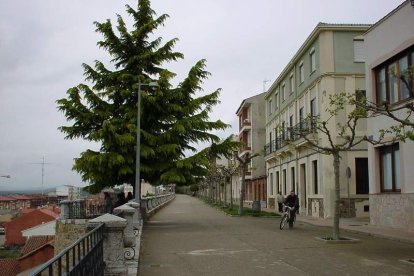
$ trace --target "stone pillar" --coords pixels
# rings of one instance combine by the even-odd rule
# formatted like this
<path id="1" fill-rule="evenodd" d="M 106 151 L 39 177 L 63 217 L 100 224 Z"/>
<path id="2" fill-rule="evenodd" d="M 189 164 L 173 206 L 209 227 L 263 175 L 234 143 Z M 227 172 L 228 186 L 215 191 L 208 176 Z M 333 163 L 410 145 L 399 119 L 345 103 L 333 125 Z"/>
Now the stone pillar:
<path id="1" fill-rule="evenodd" d="M 126 204 L 128 205 L 136 210 L 133 216 L 133 226 L 135 229 L 139 229 L 140 226 L 141 228 L 140 222 L 142 217 L 141 216 L 140 208 L 140 204 L 136 202 L 131 200 Z"/>
<path id="2" fill-rule="evenodd" d="M 123 218 L 127 220 L 127 224 L 124 230 L 124 246 L 127 247 L 132 247 L 136 245 L 135 239 L 133 223 L 133 216 L 136 212 L 136 210 L 132 207 L 126 204 L 124 204 L 114 209 L 115 213 L 119 213 Z"/>
<path id="3" fill-rule="evenodd" d="M 69 217 L 69 210 L 71 201 L 67 200 L 64 200 L 60 202 L 60 206 L 61 210 L 60 219 L 63 220 L 68 219 Z"/>
<path id="4" fill-rule="evenodd" d="M 104 233 L 103 250 L 105 266 L 104 275 L 127 275 L 127 268 L 125 264 L 124 249 L 124 230 L 127 225 L 127 220 L 111 214 L 106 214 L 88 221 L 88 228 L 95 228 L 98 224 L 103 223 L 105 224 L 104 229 Z"/>

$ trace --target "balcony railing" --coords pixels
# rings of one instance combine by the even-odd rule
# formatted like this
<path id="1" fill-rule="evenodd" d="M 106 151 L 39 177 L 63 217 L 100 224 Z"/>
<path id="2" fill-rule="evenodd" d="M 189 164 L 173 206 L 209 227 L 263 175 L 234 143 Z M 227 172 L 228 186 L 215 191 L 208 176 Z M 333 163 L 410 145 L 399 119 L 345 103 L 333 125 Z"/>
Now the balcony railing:
<path id="1" fill-rule="evenodd" d="M 81 238 L 36 270 L 32 275 L 36 276 L 47 275 L 51 276 L 54 275 L 89 275 L 93 276 L 98 275 L 104 275 L 103 243 L 104 236 L 103 233 L 104 224 L 100 224 Z"/>
<path id="2" fill-rule="evenodd" d="M 282 133 L 269 143 L 265 145 L 264 149 L 265 151 L 265 155 L 268 155 L 286 146 L 288 142 L 292 142 L 298 140 L 303 137 L 315 131 L 315 121 L 316 120 L 309 118 L 304 120 L 292 127 Z"/>

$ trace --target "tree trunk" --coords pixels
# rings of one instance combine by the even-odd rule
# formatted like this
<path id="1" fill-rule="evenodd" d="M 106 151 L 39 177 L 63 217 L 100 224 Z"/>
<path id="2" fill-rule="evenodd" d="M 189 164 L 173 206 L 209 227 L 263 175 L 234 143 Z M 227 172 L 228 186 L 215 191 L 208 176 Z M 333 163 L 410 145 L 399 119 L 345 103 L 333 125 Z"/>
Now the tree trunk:
<path id="1" fill-rule="evenodd" d="M 230 179 L 230 207 L 232 210 L 233 206 L 233 191 L 232 180 L 233 178 L 231 174 Z"/>
<path id="2" fill-rule="evenodd" d="M 339 222 L 340 218 L 340 208 L 339 210 L 340 204 L 340 176 L 339 171 L 340 159 L 339 152 L 337 152 L 333 154 L 334 179 L 335 181 L 335 196 L 334 198 L 335 202 L 334 206 L 333 227 L 333 234 L 332 238 L 335 240 L 339 240 L 340 238 Z"/>
<path id="3" fill-rule="evenodd" d="M 224 206 L 228 205 L 227 204 L 227 185 L 226 176 L 224 179 Z"/>
<path id="4" fill-rule="evenodd" d="M 243 215 L 243 205 L 244 201 L 245 187 L 245 174 L 247 170 L 247 163 L 243 163 L 241 167 L 241 175 L 242 177 L 241 182 L 241 186 L 239 202 L 239 212 L 238 212 L 240 216 Z"/>

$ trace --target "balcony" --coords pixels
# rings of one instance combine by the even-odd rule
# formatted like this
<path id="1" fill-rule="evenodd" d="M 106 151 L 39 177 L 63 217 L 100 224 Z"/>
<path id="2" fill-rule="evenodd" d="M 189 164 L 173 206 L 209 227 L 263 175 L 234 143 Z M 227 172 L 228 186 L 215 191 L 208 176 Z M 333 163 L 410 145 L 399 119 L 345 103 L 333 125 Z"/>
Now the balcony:
<path id="1" fill-rule="evenodd" d="M 264 149 L 265 153 L 265 156 L 267 156 L 286 146 L 289 142 L 293 142 L 298 140 L 311 133 L 315 132 L 315 120 L 311 118 L 304 120 L 292 127 L 285 131 L 269 143 L 265 145 Z"/>
<path id="2" fill-rule="evenodd" d="M 239 129 L 240 133 L 247 131 L 251 129 L 251 122 L 250 120 L 246 118 L 246 119 L 241 120 L 241 122 L 239 126 Z"/>

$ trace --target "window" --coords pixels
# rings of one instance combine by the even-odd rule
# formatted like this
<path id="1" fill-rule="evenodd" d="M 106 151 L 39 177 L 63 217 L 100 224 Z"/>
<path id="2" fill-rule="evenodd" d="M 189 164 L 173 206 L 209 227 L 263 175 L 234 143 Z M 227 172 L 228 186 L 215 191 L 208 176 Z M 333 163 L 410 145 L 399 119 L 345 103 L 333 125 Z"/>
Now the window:
<path id="1" fill-rule="evenodd" d="M 269 132 L 269 139 L 270 153 L 273 152 L 272 147 L 272 132 Z"/>
<path id="2" fill-rule="evenodd" d="M 304 69 L 303 62 L 301 62 L 299 66 L 299 73 L 300 79 L 300 83 L 303 83 L 304 81 Z"/>
<path id="3" fill-rule="evenodd" d="M 379 150 L 380 152 L 380 167 L 381 189 L 384 192 L 400 192 L 401 188 L 400 181 L 400 163 L 399 144 L 393 144 L 393 145 L 381 147 Z"/>
<path id="4" fill-rule="evenodd" d="M 279 171 L 277 171 L 276 174 L 276 183 L 277 193 L 280 193 L 278 192 L 282 193 L 280 185 L 279 176 Z"/>
<path id="5" fill-rule="evenodd" d="M 287 190 L 286 183 L 287 185 L 286 180 L 287 180 L 286 177 L 286 169 L 285 169 L 282 171 L 283 175 L 283 182 L 284 194 L 286 195 L 288 193 Z"/>
<path id="6" fill-rule="evenodd" d="M 362 39 L 354 39 L 354 62 L 365 62 L 364 45 L 364 40 Z"/>
<path id="7" fill-rule="evenodd" d="M 278 109 L 278 101 L 279 95 L 280 94 L 276 93 L 275 98 L 275 109 Z"/>
<path id="8" fill-rule="evenodd" d="M 304 107 L 301 107 L 299 110 L 299 121 L 300 129 L 304 129 L 305 127 L 303 126 L 304 122 Z"/>
<path id="9" fill-rule="evenodd" d="M 377 103 L 381 104 L 385 102 L 392 104 L 402 101 L 411 97 L 410 92 L 414 87 L 414 80 L 408 73 L 414 64 L 414 48 L 412 48 L 399 55 L 395 58 L 391 59 L 375 69 Z"/>
<path id="10" fill-rule="evenodd" d="M 291 74 L 290 77 L 290 93 L 291 95 L 294 91 L 294 81 L 293 74 Z"/>
<path id="11" fill-rule="evenodd" d="M 273 195 L 274 194 L 273 181 L 273 173 L 270 173 L 270 178 L 269 183 L 270 181 L 269 185 L 270 191 L 270 195 Z"/>
<path id="12" fill-rule="evenodd" d="M 268 114 L 271 115 L 273 110 L 272 101 L 272 100 L 271 98 L 268 102 Z"/>
<path id="13" fill-rule="evenodd" d="M 295 168 L 293 167 L 291 167 L 291 190 L 292 190 L 296 192 L 295 181 Z"/>
<path id="14" fill-rule="evenodd" d="M 316 62 L 315 51 L 313 48 L 310 53 L 310 65 L 311 73 L 315 71 L 316 69 Z"/>
<path id="15" fill-rule="evenodd" d="M 283 83 L 282 86 L 282 102 L 285 101 L 286 95 L 285 87 L 285 83 Z"/>
<path id="16" fill-rule="evenodd" d="M 313 98 L 310 103 L 310 113 L 311 117 L 315 117 L 316 115 L 316 98 Z"/>
<path id="17" fill-rule="evenodd" d="M 314 194 L 318 194 L 318 177 L 317 164 L 317 160 L 314 160 L 313 162 L 312 160 L 313 177 Z"/>

